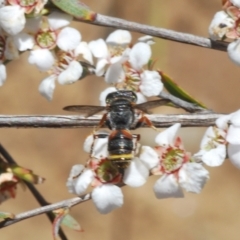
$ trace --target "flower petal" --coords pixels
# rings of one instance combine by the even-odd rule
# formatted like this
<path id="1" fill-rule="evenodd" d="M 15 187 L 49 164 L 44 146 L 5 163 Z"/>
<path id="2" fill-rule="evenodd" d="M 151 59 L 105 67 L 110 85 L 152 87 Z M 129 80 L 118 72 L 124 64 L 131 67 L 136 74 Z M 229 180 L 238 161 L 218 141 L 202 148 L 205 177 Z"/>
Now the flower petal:
<path id="1" fill-rule="evenodd" d="M 155 96 L 159 95 L 163 88 L 163 83 L 161 82 L 161 78 L 157 71 L 150 71 L 146 70 L 140 75 L 141 79 L 141 84 L 139 87 L 141 91 L 144 95 L 148 97 Z"/>
<path id="2" fill-rule="evenodd" d="M 129 31 L 123 30 L 116 30 L 110 34 L 107 38 L 106 41 L 108 44 L 121 45 L 125 45 L 130 43 L 132 39 L 131 34 Z"/>
<path id="3" fill-rule="evenodd" d="M 79 195 L 85 192 L 88 187 L 93 180 L 94 176 L 94 174 L 92 170 L 88 169 L 84 171 L 76 180 L 74 188 L 75 189 L 75 193 L 78 195 Z"/>
<path id="4" fill-rule="evenodd" d="M 6 70 L 6 68 L 4 64 L 0 64 L 0 86 L 2 86 L 6 80 L 7 75 Z"/>
<path id="5" fill-rule="evenodd" d="M 93 147 L 92 148 L 92 152 L 91 156 L 99 159 L 106 158 L 108 155 L 108 139 L 109 141 L 108 137 L 104 138 L 96 138 L 94 141 Z"/>
<path id="6" fill-rule="evenodd" d="M 159 199 L 165 198 L 169 198 L 173 197 L 176 198 L 180 198 L 184 197 L 183 193 L 177 182 L 177 181 L 174 175 L 172 174 L 169 175 L 165 174 L 158 179 L 154 186 L 154 190 L 155 196 Z"/>
<path id="7" fill-rule="evenodd" d="M 147 45 L 151 45 L 155 43 L 154 38 L 153 37 L 149 35 L 144 35 L 146 36 L 143 36 L 139 38 L 138 39 L 139 42 L 143 42 L 149 44 Z"/>
<path id="8" fill-rule="evenodd" d="M 89 42 L 89 47 L 92 52 L 94 56 L 94 57 L 99 58 L 108 58 L 109 56 L 108 48 L 104 40 L 103 39 L 99 39 L 94 41 Z"/>
<path id="9" fill-rule="evenodd" d="M 113 64 L 109 66 L 106 72 L 105 77 L 105 81 L 109 84 L 114 84 L 118 82 L 119 82 L 120 79 L 123 79 L 123 76 L 125 76 L 122 66 L 122 64 L 118 62 L 118 63 Z"/>
<path id="10" fill-rule="evenodd" d="M 29 49 L 32 49 L 35 43 L 34 37 L 26 33 L 22 32 L 20 33 L 15 36 L 14 37 L 14 41 L 19 51 L 25 51 Z"/>
<path id="11" fill-rule="evenodd" d="M 76 176 L 78 175 L 83 171 L 84 167 L 83 165 L 79 164 L 78 165 L 74 165 L 71 170 L 68 178 L 66 184 L 67 187 L 69 192 L 75 194 L 76 194 L 75 189 L 76 179 L 77 181 Z"/>
<path id="12" fill-rule="evenodd" d="M 65 26 L 69 25 L 73 18 L 71 15 L 59 12 L 52 12 L 50 15 L 49 13 L 48 20 L 51 30 L 54 30 L 65 27 Z"/>
<path id="13" fill-rule="evenodd" d="M 61 73 L 58 77 L 58 82 L 63 85 L 70 84 L 71 84 L 79 80 L 82 74 L 83 70 L 83 69 L 80 63 L 76 61 L 72 61 L 68 66 L 67 69 L 62 72 Z"/>
<path id="14" fill-rule="evenodd" d="M 39 89 L 40 94 L 46 98 L 46 99 L 50 101 L 51 99 L 52 101 L 53 94 L 55 87 L 55 79 L 56 79 L 55 75 L 52 75 L 48 77 L 43 80 L 39 86 L 38 91 Z"/>
<path id="15" fill-rule="evenodd" d="M 238 145 L 228 144 L 228 155 L 229 159 L 233 165 L 239 169 L 240 169 L 240 145 Z"/>
<path id="16" fill-rule="evenodd" d="M 155 142 L 160 146 L 165 146 L 172 145 L 174 144 L 174 140 L 176 136 L 177 131 L 178 131 L 181 126 L 180 122 L 175 124 L 157 135 L 155 139 Z"/>
<path id="17" fill-rule="evenodd" d="M 139 157 L 142 162 L 147 166 L 149 170 L 155 167 L 159 162 L 159 160 L 158 155 L 154 149 L 148 146 L 142 146 L 141 151 L 141 153 Z"/>
<path id="18" fill-rule="evenodd" d="M 183 165 L 179 172 L 179 183 L 187 192 L 200 193 L 200 192 L 208 179 L 209 179 L 209 173 L 201 164 L 197 163 L 191 163 L 191 162 Z"/>
<path id="19" fill-rule="evenodd" d="M 129 61 L 131 65 L 135 70 L 139 70 L 146 64 L 147 64 L 151 56 L 151 49 L 149 45 L 145 43 L 140 42 L 136 44 L 135 44 L 131 50 L 129 57 Z"/>
<path id="20" fill-rule="evenodd" d="M 239 127 L 240 127 L 240 110 L 237 111 L 231 114 L 229 114 L 230 120 L 230 121 L 234 126 Z"/>
<path id="21" fill-rule="evenodd" d="M 215 122 L 217 127 L 223 130 L 226 130 L 228 127 L 228 123 L 231 117 L 231 114 L 227 114 L 229 115 L 224 115 L 220 117 L 215 121 L 217 122 Z"/>
<path id="22" fill-rule="evenodd" d="M 29 63 L 32 64 L 36 65 L 39 70 L 42 71 L 46 71 L 50 69 L 53 66 L 54 62 L 54 58 L 52 53 L 47 49 L 35 49 L 37 50 L 32 50 L 30 53 L 28 60 Z"/>
<path id="23" fill-rule="evenodd" d="M 238 144 L 236 145 L 240 144 L 240 127 L 235 127 L 234 125 L 230 125 L 230 126 L 227 133 L 226 140 L 228 143 L 233 144 Z"/>
<path id="24" fill-rule="evenodd" d="M 96 76 L 102 76 L 104 74 L 105 68 L 105 67 L 108 63 L 108 62 L 107 60 L 103 58 L 104 59 L 99 59 L 96 65 L 95 72 Z"/>
<path id="25" fill-rule="evenodd" d="M 136 104 L 140 104 L 146 102 L 147 102 L 147 100 L 143 94 L 139 92 L 135 93 L 137 94 L 137 100 Z"/>
<path id="26" fill-rule="evenodd" d="M 0 8 L 0 26 L 10 35 L 15 35 L 22 31 L 25 25 L 26 21 L 24 13 L 24 9 L 19 6 L 20 5 L 16 5 L 14 6 L 7 6 Z"/>
<path id="27" fill-rule="evenodd" d="M 122 192 L 120 188 L 114 185 L 110 184 L 105 184 L 95 188 L 94 189 L 92 193 L 92 199 L 96 207 L 101 214 L 106 214 L 117 208 L 121 207 L 123 204 L 123 196 Z"/>
<path id="28" fill-rule="evenodd" d="M 208 150 L 201 150 L 193 156 L 196 157 L 198 159 L 200 159 L 207 165 L 211 167 L 216 167 L 222 165 L 226 157 L 226 145 L 224 144 L 219 144 L 218 146 L 212 149 Z"/>
<path id="29" fill-rule="evenodd" d="M 62 29 L 58 35 L 57 40 L 57 46 L 62 50 L 68 52 L 66 51 L 74 50 L 79 44 L 81 40 L 81 36 L 80 32 L 73 28 L 69 27 L 64 27 L 66 28 Z"/>
<path id="30" fill-rule="evenodd" d="M 126 169 L 124 173 L 123 182 L 129 186 L 134 187 L 139 187 L 146 183 L 146 181 L 149 175 L 149 171 L 146 166 L 142 163 L 140 159 L 136 157 L 131 161 L 130 166 Z"/>
<path id="31" fill-rule="evenodd" d="M 93 61 L 92 54 L 88 45 L 86 42 L 80 42 L 80 43 L 74 51 L 76 57 L 77 56 L 81 54 L 82 54 L 84 59 L 88 61 L 89 63 L 93 64 Z"/>
<path id="32" fill-rule="evenodd" d="M 227 48 L 228 55 L 229 57 L 235 64 L 240 65 L 240 39 L 239 39 L 237 40 L 236 40 L 230 43 Z"/>

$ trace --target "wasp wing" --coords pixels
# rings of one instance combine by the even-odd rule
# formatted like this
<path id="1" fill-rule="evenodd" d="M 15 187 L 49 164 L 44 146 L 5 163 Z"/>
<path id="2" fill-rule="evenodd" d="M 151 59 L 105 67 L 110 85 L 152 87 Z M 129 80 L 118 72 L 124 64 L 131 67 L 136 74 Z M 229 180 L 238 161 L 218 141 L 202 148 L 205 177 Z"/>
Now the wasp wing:
<path id="1" fill-rule="evenodd" d="M 67 106 L 62 109 L 66 111 L 78 112 L 83 114 L 87 117 L 91 116 L 106 109 L 106 107 L 105 106 L 101 106 L 85 105 L 74 105 L 70 106 Z"/>
<path id="2" fill-rule="evenodd" d="M 151 109 L 161 106 L 165 106 L 172 101 L 168 100 L 169 99 L 157 99 L 159 100 L 154 100 L 142 103 L 143 104 L 137 104 L 133 107 L 135 108 L 149 114 L 152 113 L 148 110 Z"/>

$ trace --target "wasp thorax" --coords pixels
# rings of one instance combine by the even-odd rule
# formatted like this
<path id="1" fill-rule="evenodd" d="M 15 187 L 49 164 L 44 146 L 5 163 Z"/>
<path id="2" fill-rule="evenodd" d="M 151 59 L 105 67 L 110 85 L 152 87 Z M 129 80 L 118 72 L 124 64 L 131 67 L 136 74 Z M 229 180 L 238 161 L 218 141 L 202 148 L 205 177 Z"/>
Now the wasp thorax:
<path id="1" fill-rule="evenodd" d="M 137 100 L 137 96 L 133 91 L 127 90 L 120 90 L 118 91 L 109 93 L 106 98 L 106 104 L 109 105 L 110 105 L 118 99 L 124 100 L 122 99 L 124 99 L 129 102 L 131 103 L 135 103 Z"/>

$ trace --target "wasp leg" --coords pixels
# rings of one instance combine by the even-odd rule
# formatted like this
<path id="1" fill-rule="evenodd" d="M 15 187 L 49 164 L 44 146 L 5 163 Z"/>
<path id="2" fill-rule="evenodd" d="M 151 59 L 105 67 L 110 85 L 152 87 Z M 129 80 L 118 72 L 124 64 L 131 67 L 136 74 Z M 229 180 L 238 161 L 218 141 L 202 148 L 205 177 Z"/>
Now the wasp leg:
<path id="1" fill-rule="evenodd" d="M 105 113 L 102 117 L 98 125 L 94 130 L 94 132 L 98 131 L 105 123 L 107 119 L 107 113 Z"/>
<path id="2" fill-rule="evenodd" d="M 156 131 L 158 131 L 158 130 L 147 117 L 143 115 L 138 121 L 134 128 L 135 129 L 139 128 L 140 127 L 144 125 L 142 124 L 146 124 L 147 125 Z"/>

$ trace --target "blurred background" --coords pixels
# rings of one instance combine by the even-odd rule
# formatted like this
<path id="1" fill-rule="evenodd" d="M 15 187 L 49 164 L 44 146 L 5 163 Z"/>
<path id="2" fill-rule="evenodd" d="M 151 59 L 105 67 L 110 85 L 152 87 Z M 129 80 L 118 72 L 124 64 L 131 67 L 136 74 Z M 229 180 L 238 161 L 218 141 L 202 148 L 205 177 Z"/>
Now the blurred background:
<path id="1" fill-rule="evenodd" d="M 153 194 L 152 187 L 158 177 L 150 177 L 147 184 L 137 189 L 126 187 L 122 188 L 125 198 L 123 207 L 107 215 L 100 215 L 90 200 L 71 209 L 71 213 L 80 223 L 85 231 L 80 233 L 64 228 L 65 232 L 69 239 L 140 240 L 150 239 L 155 240 L 163 239 L 172 240 L 178 239 L 195 240 L 235 240 L 240 239 L 240 172 L 227 161 L 220 167 L 210 169 L 210 179 L 200 195 L 186 193 L 184 199 L 175 199 L 157 200 Z M 158 59 L 157 67 L 169 75 L 182 87 L 197 99 L 201 101 L 211 109 L 220 113 L 230 113 L 240 108 L 240 68 L 230 62 L 225 52 L 215 51 L 155 38 L 156 43 L 153 47 L 153 58 Z M 84 138 L 90 133 L 92 129 L 0 129 L 0 140 L 19 165 L 32 169 L 36 173 L 46 178 L 45 183 L 36 187 L 50 203 L 57 202 L 74 196 L 68 193 L 65 183 L 72 165 L 85 162 L 87 155 L 82 149 Z M 37 69 L 27 63 L 28 52 L 18 60 L 7 65 L 8 78 L 4 86 L 0 88 L 0 114 L 67 114 L 61 110 L 64 106 L 76 104 L 99 104 L 98 100 L 100 92 L 107 87 L 103 80 L 95 77 L 88 77 L 72 85 L 66 86 L 57 85 L 53 99 L 50 103 L 40 95 L 37 90 L 40 82 L 46 75 L 39 73 Z M 141 23 L 208 37 L 208 26 L 214 15 L 221 7 L 221 1 L 217 0 L 147 0 L 122 1 L 118 0 L 87 0 L 86 4 L 95 11 L 103 14 Z M 51 225 L 44 214 L 1 229 L 0 240 L 30 239 L 37 240 L 52 240 Z M 28 190 L 24 191 L 19 187 L 17 197 L 2 204 L 0 210 L 8 212 L 19 213 L 36 208 L 38 204 Z M 186 148 L 193 153 L 197 151 L 205 128 L 184 128 L 179 133 L 183 140 Z M 78 23 L 73 26 L 80 30 L 84 41 L 88 41 L 100 38 L 105 38 L 114 29 Z M 150 129 L 136 130 L 142 137 L 142 144 L 154 144 L 155 132 Z M 170 109 L 160 109 L 155 113 L 170 113 Z M 134 40 L 143 35 L 132 33 Z"/>

